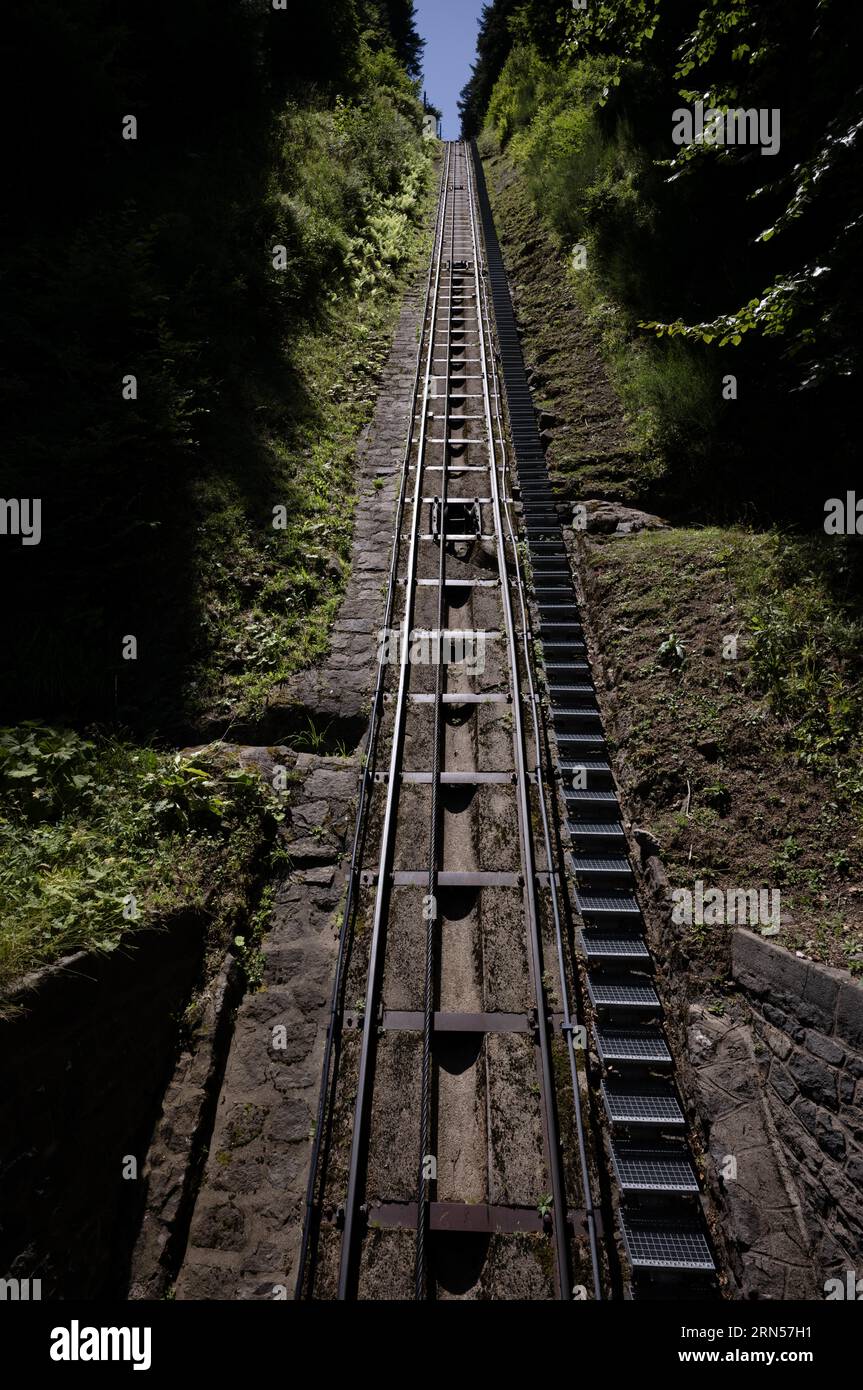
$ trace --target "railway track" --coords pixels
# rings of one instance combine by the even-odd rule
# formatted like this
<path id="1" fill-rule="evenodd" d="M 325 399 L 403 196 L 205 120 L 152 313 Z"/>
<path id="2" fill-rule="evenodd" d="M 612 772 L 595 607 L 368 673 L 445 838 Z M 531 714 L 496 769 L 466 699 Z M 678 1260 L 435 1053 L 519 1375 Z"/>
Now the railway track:
<path id="1" fill-rule="evenodd" d="M 562 532 L 544 463 L 481 167 L 465 143 L 446 144 L 409 432 L 400 480 L 390 578 L 325 1055 L 296 1293 L 312 1298 L 594 1298 L 655 1291 L 714 1273 L 700 1205 L 661 1021 Z M 592 1087 L 588 1059 L 589 1023 L 602 1084 Z M 572 897 L 580 927 L 576 950 Z"/>

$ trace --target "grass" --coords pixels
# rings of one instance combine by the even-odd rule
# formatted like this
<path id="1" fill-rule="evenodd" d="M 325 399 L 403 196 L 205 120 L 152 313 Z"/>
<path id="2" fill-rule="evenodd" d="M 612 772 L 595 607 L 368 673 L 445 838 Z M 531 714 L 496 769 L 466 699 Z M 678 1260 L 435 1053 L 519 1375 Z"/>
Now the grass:
<path id="1" fill-rule="evenodd" d="M 184 586 L 194 605 L 191 670 L 183 700 L 190 718 L 252 719 L 290 673 L 321 658 L 348 573 L 357 441 L 372 412 L 404 285 L 427 252 L 434 184 L 428 152 L 412 157 L 407 145 L 396 187 L 371 199 L 360 231 L 350 239 L 347 276 L 334 278 L 324 307 L 293 332 L 274 374 L 262 368 L 253 385 L 260 424 L 251 429 L 248 409 L 233 423 L 226 409 L 206 467 L 190 477 L 192 529 L 190 576 Z M 193 758 L 169 754 L 123 737 L 31 722 L 0 730 L 0 855 L 0 999 L 23 974 L 78 950 L 114 951 L 131 933 L 191 910 L 206 916 L 213 959 L 232 945 L 253 987 L 261 974 L 260 940 L 268 910 L 260 886 L 274 858 L 275 829 L 282 813 L 273 791 L 216 744 Z M 324 205 L 320 184 L 333 158 L 328 146 L 304 167 L 304 194 Z M 311 722 L 296 742 L 314 752 L 328 746 L 328 730 Z M 329 117 L 311 116 L 306 121 L 329 137 Z"/>
<path id="2" fill-rule="evenodd" d="M 635 303 L 662 292 L 668 269 L 654 266 L 644 249 L 656 246 L 655 210 L 650 198 L 650 163 L 625 119 L 611 125 L 600 117 L 611 75 L 606 59 L 590 58 L 573 67 L 548 65 L 533 48 L 516 45 L 495 87 L 479 148 L 487 159 L 504 149 L 531 199 L 535 213 L 552 234 L 560 255 L 560 268 L 601 348 L 611 381 L 625 409 L 628 428 L 645 476 L 654 486 L 673 463 L 678 472 L 684 459 L 689 472 L 705 457 L 717 425 L 719 413 L 715 363 L 679 341 L 656 342 L 639 329 Z M 580 247 L 578 269 L 570 257 L 574 247 Z"/>
<path id="3" fill-rule="evenodd" d="M 94 732 L 87 737 L 33 723 L 0 730 L 0 784 L 3 794 L 0 837 L 0 1016 L 3 996 L 19 976 L 77 950 L 114 951 L 132 931 L 163 923 L 176 914 L 192 910 L 207 917 L 210 949 L 222 953 L 253 911 L 283 808 L 257 773 L 244 769 L 215 745 L 192 758 L 160 753 Z"/>
<path id="4" fill-rule="evenodd" d="M 814 541 L 736 527 L 668 530 L 587 544 L 592 601 L 606 666 L 614 670 L 620 716 L 613 733 L 624 759 L 626 794 L 635 815 L 659 840 L 672 883 L 683 888 L 698 878 L 715 887 L 780 887 L 783 897 L 782 944 L 858 972 L 863 968 L 863 787 L 860 713 L 863 708 L 863 621 L 856 610 L 849 554 L 831 538 Z M 702 939 L 697 944 L 708 958 L 717 943 Z M 672 633 L 675 659 L 664 656 Z"/>
<path id="5" fill-rule="evenodd" d="M 27 566 L 6 546 L 0 556 L 9 593 L 7 649 L 0 685 L 7 723 L 35 717 L 59 724 L 115 723 L 148 739 L 183 742 L 202 726 L 223 730 L 235 716 L 249 723 L 275 685 L 322 654 L 349 552 L 356 440 L 370 416 L 401 289 L 424 244 L 435 147 L 423 139 L 418 87 L 372 35 L 348 45 L 350 71 L 332 72 L 333 83 L 268 83 L 267 23 L 246 13 L 218 35 L 218 61 L 241 73 L 249 88 L 220 89 L 217 114 L 176 121 L 184 139 L 149 134 L 146 158 L 133 175 L 121 150 L 80 138 L 101 193 L 62 199 L 61 256 L 43 256 L 28 213 L 23 219 L 10 316 L 28 326 L 27 347 L 10 388 L 9 494 L 41 494 L 55 521 Z M 117 362 L 129 364 L 139 387 L 134 399 L 121 398 Z M 122 635 L 137 637 L 139 660 L 123 660 Z M 123 56 L 141 81 L 132 32 Z M 145 59 L 157 67 L 165 46 L 146 44 Z M 195 76 L 213 82 L 208 49 Z M 170 87 L 181 108 L 189 95 L 183 82 Z M 99 50 L 87 44 L 87 58 L 101 74 Z"/>
<path id="6" fill-rule="evenodd" d="M 331 301 L 322 320 L 295 336 L 291 346 L 291 400 L 296 411 L 283 436 L 261 441 L 266 456 L 257 477 L 233 478 L 224 471 L 200 484 L 194 588 L 197 596 L 199 652 L 186 692 L 190 707 L 199 714 L 247 721 L 261 712 L 273 690 L 294 673 L 326 655 L 329 632 L 349 574 L 354 505 L 354 475 L 358 439 L 372 414 L 404 285 L 427 254 L 430 234 L 427 214 L 434 198 L 433 180 L 427 179 L 417 196 L 412 220 L 405 222 L 399 261 L 369 290 L 364 278 L 361 298 L 347 292 Z"/>

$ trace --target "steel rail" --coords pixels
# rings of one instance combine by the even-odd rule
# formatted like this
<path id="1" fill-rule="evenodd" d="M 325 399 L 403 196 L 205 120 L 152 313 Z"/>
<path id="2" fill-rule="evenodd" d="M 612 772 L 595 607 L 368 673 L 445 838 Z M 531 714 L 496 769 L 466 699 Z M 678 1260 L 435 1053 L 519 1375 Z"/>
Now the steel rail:
<path id="1" fill-rule="evenodd" d="M 444 656 L 443 645 L 446 610 L 446 549 L 450 406 L 453 329 L 453 284 L 456 231 L 455 198 L 453 198 L 451 224 L 447 308 L 447 333 L 439 525 L 440 545 L 438 572 L 438 634 L 429 843 L 428 900 L 423 907 L 426 920 L 419 1169 L 417 1205 L 417 1234 L 415 1264 L 415 1296 L 420 1302 L 428 1297 L 428 1278 L 426 1240 L 431 1192 L 431 1175 L 427 1169 L 430 1148 L 432 1089 L 432 1039 L 434 1023 L 434 976 L 435 938 L 440 922 L 437 906 L 437 878 L 439 842 L 439 803 L 443 732 Z M 432 336 L 437 338 L 436 325 L 432 325 Z"/>
<path id="2" fill-rule="evenodd" d="M 366 749 L 359 781 L 351 860 L 348 874 L 345 904 L 341 923 L 323 1060 L 314 1138 L 307 1187 L 300 1252 L 293 1299 L 302 1299 L 309 1254 L 314 1216 L 314 1203 L 323 1144 L 332 1059 L 340 1028 L 346 954 L 366 827 L 366 809 L 373 783 L 373 767 L 382 709 L 386 667 L 385 656 L 386 644 L 382 642 L 366 738 Z M 417 351 L 415 372 L 410 411 L 410 426 L 403 461 L 396 511 L 397 522 L 390 563 L 384 621 L 384 632 L 391 627 L 398 585 L 399 544 L 407 490 L 408 471 L 422 370 L 423 342 L 422 336 Z M 446 160 L 439 184 L 439 194 L 433 246 L 436 247 L 443 230 L 447 165 Z M 432 295 L 435 261 L 433 252 L 427 277 L 423 313 L 423 325 L 428 318 Z"/>
<path id="3" fill-rule="evenodd" d="M 480 361 L 483 386 L 483 402 L 490 457 L 489 472 L 501 584 L 501 596 L 511 672 L 513 704 L 513 742 L 517 776 L 516 789 L 521 835 L 525 885 L 524 891 L 530 953 L 536 1005 L 542 1080 L 542 1103 L 552 1202 L 551 1218 L 555 1241 L 559 1298 L 569 1301 L 571 1289 L 566 1230 L 565 1188 L 561 1163 L 561 1149 L 557 1124 L 547 1016 L 543 985 L 539 918 L 537 907 L 528 778 L 520 693 L 518 662 L 497 471 L 497 459 L 490 403 L 487 356 L 483 328 L 480 265 L 481 258 L 474 191 L 474 171 L 466 158 L 466 173 L 472 242 L 474 250 L 474 273 L 480 333 Z"/>
<path id="4" fill-rule="evenodd" d="M 415 472 L 412 523 L 405 588 L 404 639 L 402 645 L 399 679 L 372 930 L 359 1071 L 340 1257 L 338 1295 L 340 1301 L 348 1298 L 354 1271 L 353 1258 L 364 1142 L 368 1115 L 368 1086 L 371 1067 L 371 1053 L 385 922 L 385 907 L 388 896 L 388 878 L 392 857 L 399 783 L 398 774 L 407 703 L 406 698 L 409 674 L 409 635 L 411 630 L 416 592 L 417 555 L 422 506 L 423 464 L 426 446 L 430 381 L 433 374 L 436 322 L 451 167 L 451 147 L 447 146 L 443 184 L 441 231 L 436 254 L 423 398 L 422 417 Z M 396 547 L 401 547 L 401 532 L 396 536 Z M 413 441 L 413 420 L 409 438 Z M 405 479 L 409 469 L 405 463 Z"/>
<path id="5" fill-rule="evenodd" d="M 595 1300 L 603 1300 L 596 1217 L 591 1184 L 574 1042 L 574 1023 L 578 1016 L 571 1011 L 558 889 L 553 869 L 554 859 L 546 800 L 548 792 L 543 772 L 538 701 L 533 675 L 533 654 L 529 637 L 530 623 L 525 597 L 525 583 L 518 551 L 518 540 L 509 504 L 504 495 L 503 508 L 512 545 L 522 625 L 524 659 L 537 758 L 536 768 L 537 790 L 553 911 L 564 1034 L 566 1039 L 586 1217 L 588 1231 Z M 491 358 L 499 444 L 505 480 L 508 456 L 497 364 L 493 352 Z M 483 298 L 489 332 L 494 321 L 494 313 L 483 279 Z"/>

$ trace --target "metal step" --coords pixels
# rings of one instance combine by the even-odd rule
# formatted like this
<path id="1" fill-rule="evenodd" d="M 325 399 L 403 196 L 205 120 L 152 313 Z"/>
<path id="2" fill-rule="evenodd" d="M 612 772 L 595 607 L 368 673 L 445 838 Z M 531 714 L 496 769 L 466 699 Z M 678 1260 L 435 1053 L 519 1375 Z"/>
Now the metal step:
<path id="1" fill-rule="evenodd" d="M 615 845 L 625 845 L 626 839 L 623 827 L 619 822 L 611 820 L 605 821 L 589 821 L 567 820 L 567 826 L 568 832 L 579 848 L 596 848 L 597 842 L 602 841 L 608 841 Z"/>
<path id="2" fill-rule="evenodd" d="M 652 1221 L 648 1218 L 633 1218 L 621 1212 L 621 1230 L 630 1263 L 635 1270 L 650 1270 L 669 1269 L 714 1272 L 715 1266 L 704 1231 L 699 1225 Z"/>
<path id="3" fill-rule="evenodd" d="M 564 706 L 553 709 L 552 713 L 557 724 L 559 716 L 561 722 L 568 724 L 590 725 L 601 731 L 602 717 L 598 709 L 589 705 L 582 706 Z"/>
<path id="4" fill-rule="evenodd" d="M 615 963 L 647 963 L 651 959 L 644 937 L 638 933 L 610 930 L 584 929 L 579 933 L 582 949 L 589 962 L 611 961 Z"/>
<path id="5" fill-rule="evenodd" d="M 592 1002 L 596 1008 L 614 1008 L 655 1011 L 660 1008 L 660 1001 L 655 989 L 647 977 L 634 974 L 628 975 L 619 975 L 593 970 L 587 974 L 588 991 Z"/>
<path id="6" fill-rule="evenodd" d="M 577 759 L 568 757 L 560 759 L 560 768 L 564 781 L 568 784 L 581 772 L 585 772 L 588 786 L 592 788 L 594 784 L 604 782 L 610 785 L 613 776 L 610 764 L 606 760 L 585 758 Z"/>
<path id="7" fill-rule="evenodd" d="M 669 1087 L 628 1087 L 602 1081 L 601 1094 L 608 1119 L 612 1125 L 639 1126 L 648 1126 L 655 1129 L 666 1128 L 683 1129 L 685 1121 L 676 1093 Z"/>
<path id="8" fill-rule="evenodd" d="M 577 685 L 549 685 L 549 698 L 553 705 L 571 712 L 579 713 L 592 712 L 599 714 L 599 706 L 596 702 L 596 690 L 585 681 Z"/>
<path id="9" fill-rule="evenodd" d="M 590 672 L 590 665 L 585 661 L 571 661 L 565 662 L 545 660 L 544 667 L 547 677 L 580 676 Z M 550 680 L 550 684 L 557 685 L 557 679 Z M 589 689 L 594 690 L 592 683 L 586 683 Z"/>
<path id="10" fill-rule="evenodd" d="M 594 1027 L 594 1036 L 602 1063 L 624 1063 L 636 1065 L 652 1065 L 671 1066 L 672 1058 L 661 1030 L 657 1027 L 646 1027 L 622 1029 L 603 1027 Z"/>
<path id="11" fill-rule="evenodd" d="M 619 806 L 617 798 L 614 792 L 585 790 L 565 789 L 564 797 L 567 813 L 577 819 L 580 813 L 593 818 L 606 816 L 611 820 L 616 820 L 619 816 Z"/>
<path id="12" fill-rule="evenodd" d="M 605 745 L 605 739 L 601 732 L 565 732 L 553 730 L 560 755 L 571 758 L 574 753 L 579 753 L 583 750 L 600 751 Z"/>
<path id="13" fill-rule="evenodd" d="M 617 918 L 621 917 L 640 918 L 641 912 L 637 900 L 629 894 L 614 894 L 610 893 L 602 895 L 583 894 L 576 888 L 575 898 L 578 910 L 583 917 Z"/>
<path id="14" fill-rule="evenodd" d="M 570 853 L 569 860 L 571 868 L 578 880 L 590 883 L 621 879 L 633 880 L 633 873 L 628 857 L 613 855 L 578 855 Z"/>
<path id="15" fill-rule="evenodd" d="M 686 1149 L 672 1144 L 647 1147 L 620 1142 L 612 1144 L 612 1158 L 619 1185 L 623 1192 L 658 1192 L 681 1195 L 699 1194 L 698 1180 Z"/>
<path id="16" fill-rule="evenodd" d="M 587 648 L 583 641 L 552 638 L 546 638 L 541 636 L 540 639 L 544 654 L 546 658 L 552 652 L 574 657 L 582 654 L 586 654 Z M 589 663 L 585 663 L 585 667 L 589 670 Z"/>

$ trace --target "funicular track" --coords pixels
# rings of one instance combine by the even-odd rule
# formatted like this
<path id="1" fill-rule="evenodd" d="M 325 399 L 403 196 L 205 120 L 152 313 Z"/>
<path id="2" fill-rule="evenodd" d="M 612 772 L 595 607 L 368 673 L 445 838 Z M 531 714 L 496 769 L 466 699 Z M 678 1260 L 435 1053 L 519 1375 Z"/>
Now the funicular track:
<path id="1" fill-rule="evenodd" d="M 658 1089 L 654 1072 L 670 1067 L 642 938 L 633 926 L 632 874 L 604 786 L 610 778 L 562 535 L 549 487 L 480 165 L 464 144 L 446 144 L 408 442 L 400 482 L 389 587 L 324 1062 L 296 1292 L 299 1298 L 601 1298 L 620 1289 L 611 1220 L 604 1234 L 592 1192 L 610 1190 L 595 1168 L 607 1162 L 619 1185 L 617 1211 L 636 1290 L 666 1270 L 706 1277 L 714 1265 L 694 1206 L 698 1190 L 683 1140 L 664 1137 L 683 1118 L 671 1083 Z M 585 1034 L 570 1001 L 583 987 L 604 1074 L 602 1096 L 613 1133 L 606 1156 L 587 1096 Z M 564 864 L 554 776 L 572 777 L 574 753 L 591 786 L 582 802 L 564 804 L 573 854 Z M 568 878 L 574 874 L 587 971 L 574 968 Z M 518 480 L 511 489 L 507 437 L 493 335 L 495 321 Z M 543 644 L 549 709 L 535 679 L 534 634 Z M 523 561 L 534 571 L 535 633 Z M 546 713 L 554 730 L 559 766 L 551 764 Z M 523 540 L 510 490 L 521 493 Z"/>

